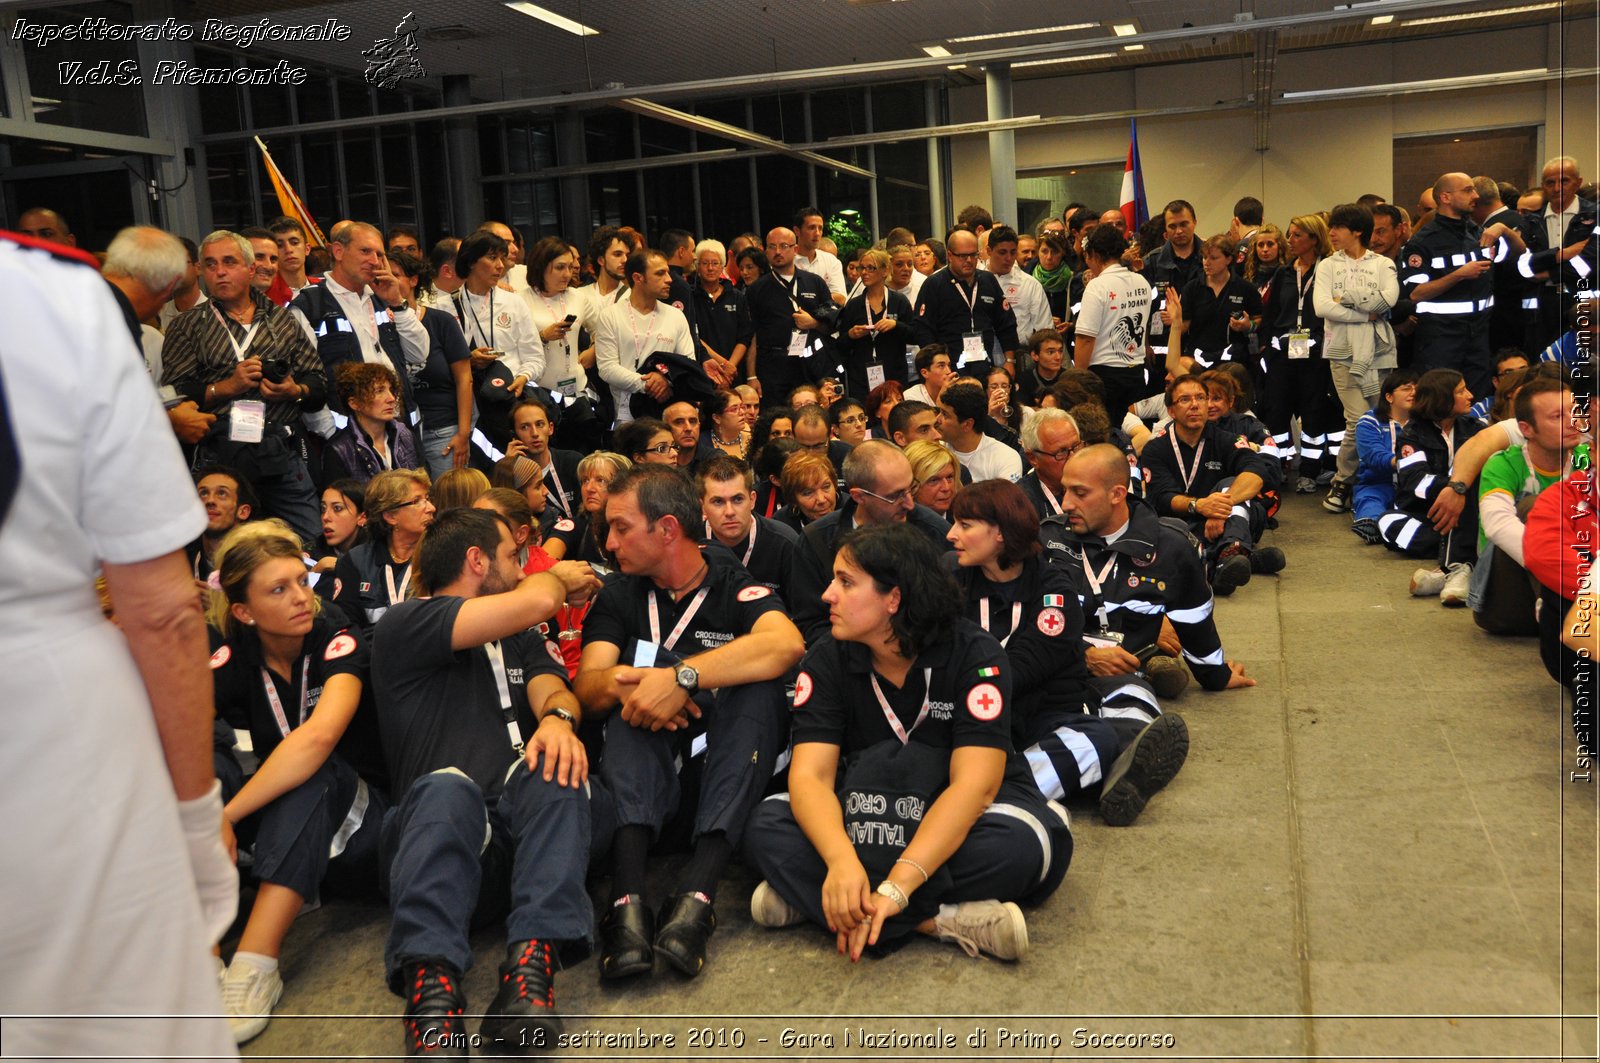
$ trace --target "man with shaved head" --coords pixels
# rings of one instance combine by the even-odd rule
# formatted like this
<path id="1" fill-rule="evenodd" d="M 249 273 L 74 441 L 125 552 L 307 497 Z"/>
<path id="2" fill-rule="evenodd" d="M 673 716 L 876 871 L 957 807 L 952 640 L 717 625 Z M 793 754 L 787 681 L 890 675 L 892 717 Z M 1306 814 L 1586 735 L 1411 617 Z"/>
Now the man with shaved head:
<path id="1" fill-rule="evenodd" d="M 17 224 L 17 231 L 33 238 L 67 247 L 77 247 L 77 241 L 66 221 L 58 212 L 48 208 L 33 208 L 25 211 L 19 218 Z"/>
<path id="2" fill-rule="evenodd" d="M 1442 174 L 1433 188 L 1437 208 L 1432 220 L 1419 228 L 1402 250 L 1398 267 L 1402 299 L 1415 302 L 1414 368 L 1423 371 L 1440 367 L 1461 371 L 1474 395 L 1481 398 L 1489 393 L 1492 377 L 1489 336 L 1490 314 L 1495 301 L 1491 271 L 1495 248 L 1482 246 L 1483 231 L 1471 218 L 1479 197 L 1471 177 L 1463 172 Z"/>
<path id="3" fill-rule="evenodd" d="M 1478 199 L 1472 218 L 1489 234 L 1495 224 L 1505 224 L 1508 233 L 1496 237 L 1491 274 L 1495 303 L 1490 314 L 1490 348 L 1496 352 L 1507 346 L 1530 352 L 1540 349 L 1538 283 L 1518 269 L 1525 253 L 1535 253 L 1545 248 L 1542 228 L 1536 221 L 1503 202 L 1499 183 L 1486 175 L 1473 180 Z"/>
<path id="4" fill-rule="evenodd" d="M 745 365 L 746 376 L 770 402 L 786 395 L 797 385 L 814 382 L 821 376 L 820 356 L 839 314 L 827 281 L 821 275 L 796 268 L 797 239 L 794 230 L 778 226 L 767 234 L 765 251 L 772 270 L 749 287 L 747 299 L 755 329 L 755 344 Z"/>
<path id="5" fill-rule="evenodd" d="M 1215 691 L 1256 685 L 1242 665 L 1225 657 L 1213 618 L 1213 599 L 1201 559 L 1185 534 L 1161 522 L 1154 508 L 1129 495 L 1127 457 L 1115 446 L 1099 444 L 1084 448 L 1069 459 L 1062 473 L 1062 513 L 1041 523 L 1041 537 L 1049 551 L 1051 563 L 1063 565 L 1074 574 L 1085 615 L 1086 664 L 1102 694 L 1102 713 L 1151 720 L 1160 712 L 1150 684 L 1164 697 L 1175 697 L 1187 683 L 1182 667 L 1161 648 L 1163 619 L 1168 620 L 1182 647 L 1182 656 L 1204 689 Z"/>

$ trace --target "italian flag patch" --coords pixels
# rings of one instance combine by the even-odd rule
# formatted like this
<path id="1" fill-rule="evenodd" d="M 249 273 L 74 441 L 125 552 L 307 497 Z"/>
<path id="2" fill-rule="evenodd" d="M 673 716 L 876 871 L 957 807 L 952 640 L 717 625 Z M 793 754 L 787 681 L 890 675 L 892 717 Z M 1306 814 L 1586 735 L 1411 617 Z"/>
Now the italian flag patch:
<path id="1" fill-rule="evenodd" d="M 1056 594 L 1048 594 L 1043 596 L 1043 606 L 1060 608 L 1065 606 L 1065 596 Z"/>
<path id="2" fill-rule="evenodd" d="M 983 678 L 998 676 L 1001 670 L 997 667 L 986 667 L 978 670 L 977 675 Z"/>

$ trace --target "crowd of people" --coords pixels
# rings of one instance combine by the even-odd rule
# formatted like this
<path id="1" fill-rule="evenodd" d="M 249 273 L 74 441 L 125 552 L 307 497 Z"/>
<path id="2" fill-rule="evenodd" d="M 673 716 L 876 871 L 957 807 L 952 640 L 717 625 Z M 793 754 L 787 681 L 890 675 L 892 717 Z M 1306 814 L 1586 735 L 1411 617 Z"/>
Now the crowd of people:
<path id="1" fill-rule="evenodd" d="M 1535 636 L 1553 678 L 1581 683 L 1592 593 L 1579 580 L 1595 530 L 1587 438 L 1596 338 L 1597 206 L 1573 159 L 1547 163 L 1537 204 L 1493 178 L 1443 174 L 1413 212 L 1369 195 L 1272 226 L 1251 197 L 1209 238 L 1183 199 L 1132 233 L 1122 213 L 1074 204 L 1024 234 L 972 206 L 937 240 L 896 228 L 875 245 L 839 254 L 810 206 L 767 232 L 720 240 L 603 226 L 580 246 L 491 221 L 457 237 L 341 220 L 319 248 L 294 218 L 188 240 L 150 227 L 124 229 L 101 261 L 191 472 L 207 525 L 186 553 L 208 613 L 224 844 L 256 887 L 235 949 L 215 964 L 230 1028 L 239 1044 L 261 1033 L 284 989 L 277 958 L 298 912 L 328 895 L 383 895 L 393 911 L 381 975 L 403 1000 L 407 1053 L 465 1056 L 468 1043 L 549 1047 L 559 1026 L 554 973 L 596 953 L 602 981 L 699 974 L 713 958 L 719 888 L 737 855 L 761 873 L 750 911 L 759 926 L 824 928 L 852 961 L 924 937 L 1009 961 L 1028 952 L 1026 909 L 1059 887 L 1074 850 L 1068 807 L 1127 827 L 1184 766 L 1190 735 L 1177 706 L 1192 681 L 1210 693 L 1255 685 L 1218 636 L 1215 603 L 1290 563 L 1271 539 L 1286 493 L 1314 495 L 1363 542 L 1419 558 L 1409 591 L 1470 609 L 1488 633 Z M 470 930 L 503 923 L 507 951 L 480 1029 L 466 1028 Z M 59 213 L 36 208 L 17 227 L 45 242 L 72 240 Z M 670 850 L 689 856 L 658 892 L 650 862 Z"/>

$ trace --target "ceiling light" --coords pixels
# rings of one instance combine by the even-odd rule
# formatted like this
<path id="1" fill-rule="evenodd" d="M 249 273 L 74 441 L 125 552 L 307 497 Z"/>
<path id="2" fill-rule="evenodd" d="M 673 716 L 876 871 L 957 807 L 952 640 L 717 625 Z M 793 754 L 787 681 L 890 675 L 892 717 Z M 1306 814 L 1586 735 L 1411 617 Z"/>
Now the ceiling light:
<path id="1" fill-rule="evenodd" d="M 1110 52 L 1102 52 L 1088 54 L 1018 62 L 1011 64 L 1013 69 L 1089 61 L 1116 57 L 1116 53 Z"/>
<path id="2" fill-rule="evenodd" d="M 1129 45 L 1125 45 L 1123 49 L 1126 52 L 1135 52 L 1144 50 L 1145 46 L 1142 44 L 1133 44 Z"/>
<path id="3" fill-rule="evenodd" d="M 1132 36 L 1137 34 L 1138 30 L 1136 25 L 1129 23 L 1116 23 L 1111 26 L 1112 31 L 1116 36 L 1121 37 Z"/>
<path id="4" fill-rule="evenodd" d="M 1405 20 L 1399 24 L 1404 27 L 1422 26 L 1541 11 L 1558 8 L 1560 4 L 1553 0 L 1549 2 L 1482 11 L 1467 12 Z"/>
<path id="5" fill-rule="evenodd" d="M 1548 74 L 1547 68 L 1533 68 L 1521 70 L 1497 72 L 1490 74 L 1448 77 L 1387 84 L 1352 86 L 1340 88 L 1283 92 L 1282 100 L 1333 99 L 1345 97 L 1362 97 L 1386 94 L 1399 94 L 1418 91 L 1435 91 L 1453 88 L 1469 88 L 1509 79 L 1525 80 Z"/>
<path id="6" fill-rule="evenodd" d="M 992 33 L 956 37 L 947 39 L 949 43 L 961 43 L 1010 38 L 1031 35 L 1074 31 L 1095 28 L 1099 23 L 1089 22 Z"/>
<path id="7" fill-rule="evenodd" d="M 591 36 L 598 35 L 600 31 L 588 26 L 550 11 L 526 0 L 506 0 L 505 6 L 513 10 L 544 22 L 554 27 L 579 36 Z"/>
<path id="8" fill-rule="evenodd" d="M 955 65 L 950 65 L 946 68 L 951 71 L 958 71 L 967 69 L 967 64 L 957 64 Z"/>
<path id="9" fill-rule="evenodd" d="M 1376 26 L 1392 23 L 1394 19 L 1394 15 L 1379 15 L 1373 17 L 1370 21 L 1369 25 Z"/>
<path id="10" fill-rule="evenodd" d="M 947 49 L 940 45 L 932 45 L 928 46 L 922 46 L 922 50 L 930 57 L 949 57 L 952 53 Z"/>

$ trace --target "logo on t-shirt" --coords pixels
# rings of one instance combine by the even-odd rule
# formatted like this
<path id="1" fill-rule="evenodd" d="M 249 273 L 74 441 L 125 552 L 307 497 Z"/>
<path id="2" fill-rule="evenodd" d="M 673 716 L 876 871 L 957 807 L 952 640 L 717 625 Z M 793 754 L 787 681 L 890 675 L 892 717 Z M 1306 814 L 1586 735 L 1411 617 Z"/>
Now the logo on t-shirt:
<path id="1" fill-rule="evenodd" d="M 989 722 L 998 718 L 1003 708 L 1003 699 L 997 687 L 989 683 L 982 683 L 972 688 L 967 696 L 966 705 L 969 712 L 974 718 L 984 722 Z"/>
<path id="2" fill-rule="evenodd" d="M 813 691 L 813 682 L 808 673 L 802 671 L 798 675 L 796 680 L 793 703 L 795 707 L 800 707 L 808 701 Z"/>
<path id="3" fill-rule="evenodd" d="M 740 590 L 735 597 L 741 602 L 751 602 L 769 596 L 771 592 L 765 585 L 753 585 Z"/>
<path id="4" fill-rule="evenodd" d="M 211 655 L 210 662 L 210 667 L 214 670 L 222 667 L 231 659 L 231 648 L 227 645 L 222 645 Z"/>
<path id="5" fill-rule="evenodd" d="M 330 661 L 345 657 L 354 651 L 357 645 L 355 639 L 347 634 L 341 633 L 329 642 L 324 654 L 324 659 Z"/>

